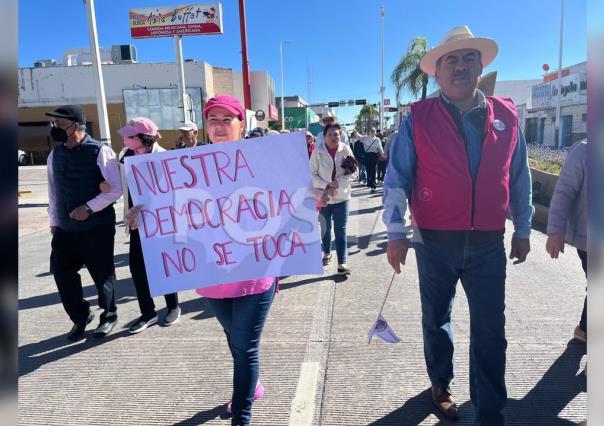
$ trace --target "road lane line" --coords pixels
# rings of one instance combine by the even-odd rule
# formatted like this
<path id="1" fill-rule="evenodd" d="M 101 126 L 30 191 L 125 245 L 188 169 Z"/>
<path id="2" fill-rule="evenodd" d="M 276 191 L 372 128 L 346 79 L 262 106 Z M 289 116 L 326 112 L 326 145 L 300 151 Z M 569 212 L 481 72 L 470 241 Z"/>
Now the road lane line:
<path id="1" fill-rule="evenodd" d="M 295 396 L 292 402 L 290 410 L 289 426 L 312 426 L 315 408 L 315 397 L 317 389 L 317 383 L 319 376 L 319 362 L 303 362 L 301 365 L 299 378 Z"/>

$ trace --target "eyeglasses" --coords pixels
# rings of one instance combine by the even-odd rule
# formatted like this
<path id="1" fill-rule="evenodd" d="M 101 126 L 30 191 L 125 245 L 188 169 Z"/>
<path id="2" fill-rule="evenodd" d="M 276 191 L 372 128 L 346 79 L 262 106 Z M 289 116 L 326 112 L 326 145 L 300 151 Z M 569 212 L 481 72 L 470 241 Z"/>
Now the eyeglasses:
<path id="1" fill-rule="evenodd" d="M 76 124 L 77 123 L 70 121 L 66 120 L 64 121 L 52 120 L 49 122 L 49 126 L 52 127 L 60 128 L 65 130 Z"/>

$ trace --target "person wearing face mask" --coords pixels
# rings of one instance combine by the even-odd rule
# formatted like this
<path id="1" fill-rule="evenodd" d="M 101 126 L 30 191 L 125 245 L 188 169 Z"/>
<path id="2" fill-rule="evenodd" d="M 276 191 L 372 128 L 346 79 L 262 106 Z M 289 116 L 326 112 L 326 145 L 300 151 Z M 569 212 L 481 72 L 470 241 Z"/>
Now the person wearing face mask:
<path id="1" fill-rule="evenodd" d="M 197 293 L 206 298 L 210 307 L 223 328 L 233 359 L 234 370 L 232 399 L 227 405 L 227 412 L 232 414 L 232 425 L 250 425 L 253 401 L 264 395 L 264 387 L 259 380 L 259 349 L 263 328 L 276 292 L 277 282 L 274 278 L 261 278 L 235 282 L 197 289 Z M 244 139 L 245 129 L 245 114 L 243 106 L 235 97 L 222 95 L 209 99 L 203 111 L 211 144 L 220 144 Z M 127 217 L 130 228 L 137 226 L 136 214 L 131 213 Z M 144 149 L 132 144 L 131 148 L 142 153 Z"/>
<path id="2" fill-rule="evenodd" d="M 123 137 L 124 147 L 118 156 L 121 175 L 122 188 L 124 196 L 124 221 L 126 232 L 130 234 L 129 255 L 129 266 L 136 291 L 141 315 L 128 330 L 131 334 L 140 333 L 158 321 L 158 316 L 155 309 L 155 305 L 150 293 L 147 274 L 145 267 L 140 236 L 136 222 L 133 218 L 137 215 L 139 207 L 132 207 L 132 201 L 128 188 L 125 173 L 124 158 L 131 156 L 165 151 L 157 142 L 161 137 L 156 124 L 147 117 L 135 117 L 124 127 L 117 131 Z M 173 324 L 179 320 L 182 311 L 179 306 L 177 292 L 164 295 L 167 307 L 167 311 L 163 324 L 167 326 Z"/>
<path id="3" fill-rule="evenodd" d="M 84 112 L 79 105 L 65 105 L 45 115 L 52 117 L 50 135 L 58 144 L 48 156 L 47 165 L 50 229 L 52 235 L 50 263 L 50 270 L 54 277 L 64 309 L 74 324 L 66 338 L 73 341 L 83 337 L 86 326 L 95 318 L 88 301 L 84 300 L 81 278 L 78 272 L 85 265 L 97 287 L 99 307 L 103 310 L 99 324 L 94 333 L 94 337 L 104 337 L 112 331 L 117 322 L 115 287 L 116 282 L 114 260 L 115 212 L 112 204 L 122 195 L 116 155 L 110 147 L 91 138 L 86 132 L 86 120 Z M 103 182 L 107 183 L 110 189 L 103 192 L 100 187 Z"/>

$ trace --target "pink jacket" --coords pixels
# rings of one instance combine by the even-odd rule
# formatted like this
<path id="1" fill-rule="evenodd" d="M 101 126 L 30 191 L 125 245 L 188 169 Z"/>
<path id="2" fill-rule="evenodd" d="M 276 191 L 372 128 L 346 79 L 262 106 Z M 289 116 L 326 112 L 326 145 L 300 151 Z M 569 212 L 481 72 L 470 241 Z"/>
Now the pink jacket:
<path id="1" fill-rule="evenodd" d="M 262 278 L 258 279 L 241 281 L 203 288 L 196 289 L 197 294 L 204 297 L 216 299 L 233 298 L 262 293 L 268 290 L 276 280 L 273 278 Z"/>

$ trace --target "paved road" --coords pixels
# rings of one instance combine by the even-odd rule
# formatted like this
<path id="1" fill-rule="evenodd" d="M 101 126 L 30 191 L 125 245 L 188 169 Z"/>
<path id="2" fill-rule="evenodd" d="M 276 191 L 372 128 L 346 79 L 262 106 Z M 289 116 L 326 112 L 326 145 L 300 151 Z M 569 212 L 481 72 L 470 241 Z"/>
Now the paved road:
<path id="1" fill-rule="evenodd" d="M 337 279 L 333 265 L 327 268 L 323 277 L 305 276 L 285 278 L 268 319 L 262 343 L 262 380 L 267 389 L 266 396 L 255 404 L 253 424 L 260 425 L 424 425 L 444 424 L 431 407 L 423 357 L 418 286 L 414 255 L 410 256 L 403 274 L 397 277 L 384 314 L 403 341 L 395 346 L 377 342 L 367 345 L 366 333 L 373 322 L 391 274 L 384 253 L 386 244 L 379 194 L 371 195 L 365 188 L 355 188 L 350 225 L 350 264 L 354 274 L 346 280 Z M 19 399 L 20 424 L 29 425 L 170 425 L 230 425 L 224 415 L 231 388 L 231 363 L 223 333 L 205 301 L 190 291 L 181 293 L 182 321 L 170 327 L 154 326 L 139 335 L 128 335 L 127 328 L 139 313 L 127 265 L 127 244 L 122 227 L 118 227 L 115 262 L 117 266 L 119 324 L 113 334 L 101 341 L 90 338 L 70 345 L 63 337 L 71 325 L 62 309 L 48 265 L 50 238 L 46 223 L 39 219 L 20 236 L 19 337 L 20 380 Z M 569 341 L 583 304 L 584 280 L 578 259 L 570 249 L 557 263 L 548 259 L 544 249 L 545 236 L 535 231 L 532 238 L 533 251 L 527 263 L 509 267 L 507 290 L 508 383 L 510 399 L 505 422 L 511 425 L 572 425 L 586 420 L 585 347 Z M 468 392 L 468 352 L 469 320 L 465 297 L 459 285 L 454 315 L 456 377 L 451 385 L 461 407 L 461 425 L 472 424 L 474 416 Z M 82 271 L 86 296 L 96 308 L 96 295 L 87 271 Z M 19 207 L 22 222 L 30 221 L 29 208 Z M 155 298 L 161 316 L 165 311 L 164 298 Z"/>
<path id="2" fill-rule="evenodd" d="M 19 219 L 19 236 L 23 236 L 41 229 L 48 229 L 48 217 L 47 210 L 48 204 L 46 166 L 22 166 L 18 168 L 19 174 L 18 191 L 28 191 L 21 194 L 18 199 Z"/>

